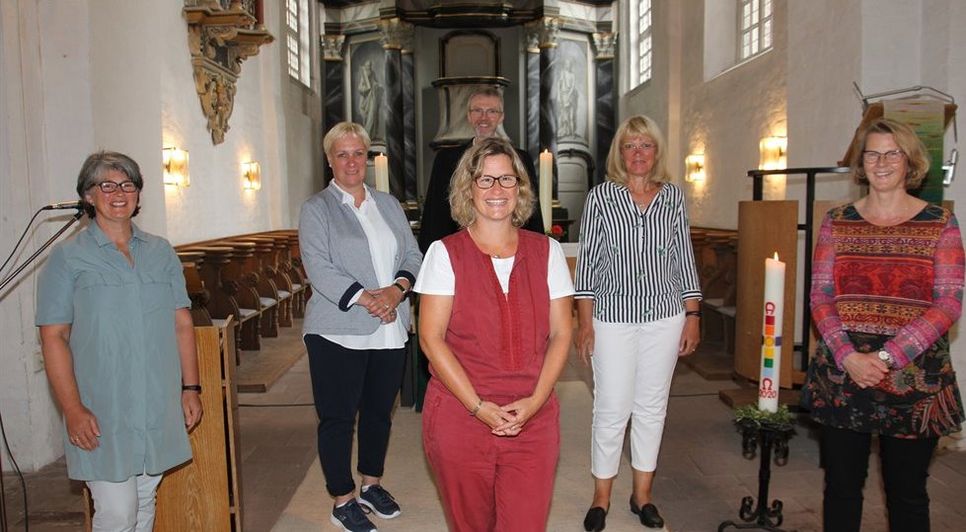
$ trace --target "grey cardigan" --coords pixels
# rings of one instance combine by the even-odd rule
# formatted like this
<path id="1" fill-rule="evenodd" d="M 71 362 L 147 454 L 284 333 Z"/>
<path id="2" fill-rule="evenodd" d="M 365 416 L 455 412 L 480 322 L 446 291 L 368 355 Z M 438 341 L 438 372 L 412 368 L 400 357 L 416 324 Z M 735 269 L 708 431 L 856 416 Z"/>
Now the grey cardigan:
<path id="1" fill-rule="evenodd" d="M 362 288 L 372 289 L 378 286 L 367 239 L 362 227 L 350 206 L 344 203 L 341 192 L 334 187 L 329 186 L 307 199 L 302 205 L 299 224 L 299 243 L 302 262 L 311 284 L 313 293 L 308 303 L 303 324 L 303 334 L 366 335 L 375 332 L 381 323 L 379 319 L 371 316 L 364 307 L 356 305 L 349 306 L 349 300 Z M 403 277 L 414 283 L 422 258 L 412 231 L 398 200 L 389 194 L 369 188 L 368 192 L 397 240 L 397 253 L 394 258 L 395 278 Z M 408 330 L 410 324 L 410 305 L 404 301 L 397 309 L 397 317 Z"/>

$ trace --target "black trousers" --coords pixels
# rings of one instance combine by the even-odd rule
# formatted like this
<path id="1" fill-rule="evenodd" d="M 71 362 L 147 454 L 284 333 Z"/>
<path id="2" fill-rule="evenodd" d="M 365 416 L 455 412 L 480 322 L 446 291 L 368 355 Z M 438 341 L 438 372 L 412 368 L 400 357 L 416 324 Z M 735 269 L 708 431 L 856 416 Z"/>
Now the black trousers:
<path id="1" fill-rule="evenodd" d="M 401 384 L 405 358 L 405 349 L 384 349 L 358 350 L 348 349 L 311 333 L 303 338 L 308 352 L 315 407 L 319 418 L 318 432 L 318 450 L 328 492 L 334 497 L 351 493 L 356 489 L 351 471 L 352 439 L 357 416 L 359 429 L 357 471 L 363 475 L 382 477 L 392 422 L 392 409 Z"/>
<path id="2" fill-rule="evenodd" d="M 871 444 L 871 434 L 823 426 L 821 440 L 821 459 L 825 474 L 823 525 L 825 532 L 860 532 L 863 501 L 862 492 L 867 475 Z M 890 530 L 894 532 L 926 532 L 930 531 L 929 500 L 926 488 L 928 468 L 939 438 L 907 439 L 879 436 L 879 450 L 886 497 Z"/>

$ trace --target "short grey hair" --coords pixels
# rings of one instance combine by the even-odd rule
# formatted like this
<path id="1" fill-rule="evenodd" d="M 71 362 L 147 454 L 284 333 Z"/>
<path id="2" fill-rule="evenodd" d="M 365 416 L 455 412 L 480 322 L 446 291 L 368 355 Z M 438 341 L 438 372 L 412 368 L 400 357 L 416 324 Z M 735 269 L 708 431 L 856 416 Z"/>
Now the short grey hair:
<path id="1" fill-rule="evenodd" d="M 344 138 L 354 136 L 359 138 L 364 143 L 367 153 L 371 144 L 370 138 L 364 127 L 360 124 L 349 121 L 344 121 L 333 126 L 325 135 L 323 141 L 323 150 L 327 159 L 329 159 L 335 142 Z"/>
<path id="2" fill-rule="evenodd" d="M 111 170 L 115 170 L 122 173 L 135 184 L 139 192 L 143 189 L 143 178 L 138 164 L 130 157 L 122 153 L 102 150 L 88 156 L 82 166 L 78 176 L 76 190 L 85 213 L 91 218 L 95 218 L 96 214 L 94 207 L 86 201 L 85 195 L 87 191 L 101 182 L 105 173 Z M 134 211 L 132 217 L 137 215 L 140 210 L 140 201 Z"/>

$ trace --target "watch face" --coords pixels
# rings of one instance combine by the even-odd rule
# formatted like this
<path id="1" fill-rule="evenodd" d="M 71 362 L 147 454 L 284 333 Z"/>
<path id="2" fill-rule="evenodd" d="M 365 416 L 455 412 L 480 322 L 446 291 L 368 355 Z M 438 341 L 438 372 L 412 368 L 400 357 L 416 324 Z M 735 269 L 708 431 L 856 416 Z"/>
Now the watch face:
<path id="1" fill-rule="evenodd" d="M 890 354 L 886 351 L 883 350 L 878 352 L 878 358 L 884 362 L 889 363 L 891 362 L 892 358 Z"/>

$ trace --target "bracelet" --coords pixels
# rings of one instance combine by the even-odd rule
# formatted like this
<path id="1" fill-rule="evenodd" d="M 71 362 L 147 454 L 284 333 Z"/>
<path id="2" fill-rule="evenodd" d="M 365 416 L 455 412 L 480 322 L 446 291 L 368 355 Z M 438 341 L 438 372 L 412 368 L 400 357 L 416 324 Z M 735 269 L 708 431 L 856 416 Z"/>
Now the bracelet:
<path id="1" fill-rule="evenodd" d="M 202 386 L 199 384 L 194 384 L 190 385 L 182 385 L 182 391 L 194 391 L 200 393 L 202 392 Z"/>
<path id="2" fill-rule="evenodd" d="M 685 313 L 685 317 L 694 316 L 701 318 L 702 316 L 702 311 L 700 310 L 694 310 L 692 311 L 686 311 Z"/>
<path id="3" fill-rule="evenodd" d="M 393 281 L 393 285 L 401 291 L 403 295 L 407 294 L 408 290 L 398 281 Z"/>
<path id="4" fill-rule="evenodd" d="M 476 417 L 477 414 L 481 408 L 483 403 L 483 399 L 480 399 L 476 406 L 470 411 L 469 415 L 472 417 Z"/>

